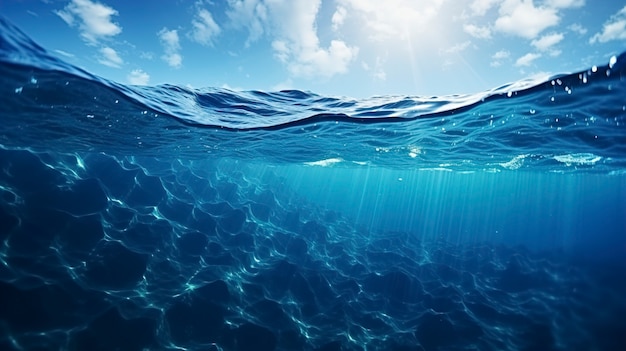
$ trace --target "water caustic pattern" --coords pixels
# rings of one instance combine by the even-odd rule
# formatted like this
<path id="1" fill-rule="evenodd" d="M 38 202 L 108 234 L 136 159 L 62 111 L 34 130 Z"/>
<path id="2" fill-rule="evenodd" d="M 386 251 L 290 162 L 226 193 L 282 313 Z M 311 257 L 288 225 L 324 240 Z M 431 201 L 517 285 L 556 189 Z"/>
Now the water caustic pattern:
<path id="1" fill-rule="evenodd" d="M 147 349 L 234 350 L 505 350 L 564 350 L 615 349 L 625 332 L 621 319 L 626 310 L 626 273 L 604 263 L 580 265 L 569 256 L 536 254 L 524 249 L 482 243 L 453 245 L 442 240 L 425 242 L 408 233 L 376 233 L 352 226 L 341 214 L 313 206 L 289 190 L 271 168 L 233 160 L 164 162 L 158 159 L 118 158 L 102 154 L 62 155 L 3 149 L 0 153 L 2 268 L 0 272 L 2 349 L 140 350 Z"/>

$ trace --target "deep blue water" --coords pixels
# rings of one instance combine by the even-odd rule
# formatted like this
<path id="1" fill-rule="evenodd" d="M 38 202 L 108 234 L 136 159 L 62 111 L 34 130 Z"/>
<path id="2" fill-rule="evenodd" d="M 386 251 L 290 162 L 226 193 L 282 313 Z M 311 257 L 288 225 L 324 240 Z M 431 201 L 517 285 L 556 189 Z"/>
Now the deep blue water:
<path id="1" fill-rule="evenodd" d="M 626 350 L 626 56 L 622 54 L 581 72 L 531 81 L 521 81 L 475 95 L 434 97 L 388 96 L 360 99 L 328 97 L 302 91 L 238 92 L 215 88 L 192 90 L 176 86 L 136 87 L 110 82 L 54 58 L 5 20 L 0 19 L 0 350 Z"/>

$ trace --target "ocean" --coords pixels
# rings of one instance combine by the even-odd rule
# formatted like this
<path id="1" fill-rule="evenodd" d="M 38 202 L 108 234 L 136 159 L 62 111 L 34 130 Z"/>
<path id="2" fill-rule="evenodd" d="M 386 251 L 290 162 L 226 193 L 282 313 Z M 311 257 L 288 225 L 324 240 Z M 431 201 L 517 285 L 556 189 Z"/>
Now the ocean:
<path id="1" fill-rule="evenodd" d="M 5 19 L 0 20 L 0 350 L 358 350 L 625 350 L 626 342 L 626 53 L 579 72 L 516 82 L 472 95 L 431 96 L 382 96 L 363 99 L 324 96 L 304 91 L 236 91 L 216 88 L 194 89 L 171 85 L 129 86 L 103 79 L 52 56 Z"/>

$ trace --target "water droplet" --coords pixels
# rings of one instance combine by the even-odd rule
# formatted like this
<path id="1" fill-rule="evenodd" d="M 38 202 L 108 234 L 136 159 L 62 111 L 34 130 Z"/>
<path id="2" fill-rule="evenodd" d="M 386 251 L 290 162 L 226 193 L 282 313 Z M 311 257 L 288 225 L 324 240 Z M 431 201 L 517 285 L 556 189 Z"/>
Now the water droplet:
<path id="1" fill-rule="evenodd" d="M 615 65 L 617 61 L 617 57 L 616 56 L 612 56 L 609 61 L 609 68 L 612 69 L 614 65 Z"/>

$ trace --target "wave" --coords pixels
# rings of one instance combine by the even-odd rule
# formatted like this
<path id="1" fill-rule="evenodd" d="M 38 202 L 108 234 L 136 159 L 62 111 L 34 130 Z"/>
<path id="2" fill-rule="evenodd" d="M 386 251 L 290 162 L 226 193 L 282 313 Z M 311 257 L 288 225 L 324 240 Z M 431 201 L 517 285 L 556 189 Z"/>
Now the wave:
<path id="1" fill-rule="evenodd" d="M 579 168 L 609 171 L 621 170 L 626 163 L 625 70 L 626 53 L 613 57 L 609 63 L 572 74 L 562 74 L 543 79 L 531 79 L 519 81 L 476 94 L 422 97 L 418 96 L 380 96 L 363 99 L 324 96 L 309 92 L 289 90 L 275 92 L 242 91 L 214 88 L 193 89 L 172 85 L 146 86 L 130 86 L 100 78 L 52 56 L 6 20 L 0 19 L 1 36 L 0 41 L 1 111 L 4 120 L 0 132 L 0 144 L 11 147 L 48 148 L 51 140 L 60 151 L 104 151 L 126 154 L 139 152 L 148 155 L 171 153 L 183 157 L 228 156 L 301 163 L 337 159 L 352 164 L 371 164 L 385 166 L 498 170 L 534 166 L 557 170 Z M 591 155 L 600 159 L 596 162 L 561 162 L 577 155 Z"/>

